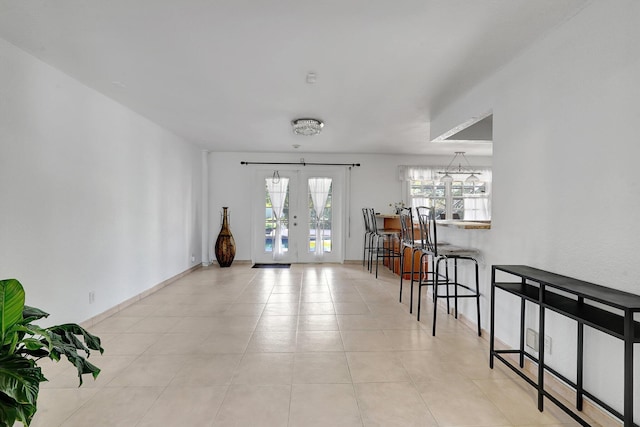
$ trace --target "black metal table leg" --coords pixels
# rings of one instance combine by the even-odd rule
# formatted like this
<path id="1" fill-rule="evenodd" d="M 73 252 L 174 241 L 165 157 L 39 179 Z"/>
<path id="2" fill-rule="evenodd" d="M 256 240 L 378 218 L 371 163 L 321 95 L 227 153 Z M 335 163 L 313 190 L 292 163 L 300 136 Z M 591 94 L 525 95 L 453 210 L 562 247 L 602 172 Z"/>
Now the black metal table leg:
<path id="1" fill-rule="evenodd" d="M 577 330 L 578 334 L 577 339 L 577 365 L 576 380 L 576 406 L 577 410 L 582 411 L 583 409 L 583 373 L 584 351 L 584 324 L 578 320 Z M 584 297 L 578 297 L 578 303 L 581 307 L 584 303 Z"/>
<path id="2" fill-rule="evenodd" d="M 521 298 L 521 303 L 520 334 L 520 345 L 519 364 L 520 368 L 524 368 L 524 357 L 525 335 L 525 313 L 526 303 L 525 299 Z"/>
<path id="3" fill-rule="evenodd" d="M 633 356 L 634 334 L 634 324 L 633 311 L 629 310 L 625 310 L 624 317 L 624 419 L 623 419 L 625 427 L 633 427 L 633 411 L 634 407 L 633 394 L 634 394 L 633 385 L 634 360 Z"/>
<path id="4" fill-rule="evenodd" d="M 491 279 L 491 286 L 490 309 L 490 368 L 493 369 L 494 365 L 494 346 L 495 330 L 494 332 L 495 324 L 495 271 L 496 271 L 494 266 L 492 266 Z"/>
<path id="5" fill-rule="evenodd" d="M 545 323 L 545 319 L 544 296 L 545 288 L 544 284 L 540 284 L 539 291 L 539 346 L 538 369 L 538 409 L 542 412 L 544 408 L 544 369 L 545 365 L 544 358 L 544 345 Z"/>

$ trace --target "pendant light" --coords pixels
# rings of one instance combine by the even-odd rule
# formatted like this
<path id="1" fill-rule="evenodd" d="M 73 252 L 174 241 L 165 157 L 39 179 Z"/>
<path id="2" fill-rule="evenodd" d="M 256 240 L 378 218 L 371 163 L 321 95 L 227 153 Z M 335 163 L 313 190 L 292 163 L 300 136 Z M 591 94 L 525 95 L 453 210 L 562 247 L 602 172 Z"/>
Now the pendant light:
<path id="1" fill-rule="evenodd" d="M 444 171 L 439 171 L 438 173 L 444 175 L 439 179 L 443 183 L 452 183 L 454 179 L 452 175 L 470 175 L 465 180 L 465 182 L 471 184 L 479 182 L 478 172 L 474 171 L 465 155 L 465 152 L 455 152 L 454 156 Z M 458 164 L 457 168 L 452 166 L 456 161 L 458 158 Z M 466 163 L 466 167 L 462 165 L 462 159 Z"/>

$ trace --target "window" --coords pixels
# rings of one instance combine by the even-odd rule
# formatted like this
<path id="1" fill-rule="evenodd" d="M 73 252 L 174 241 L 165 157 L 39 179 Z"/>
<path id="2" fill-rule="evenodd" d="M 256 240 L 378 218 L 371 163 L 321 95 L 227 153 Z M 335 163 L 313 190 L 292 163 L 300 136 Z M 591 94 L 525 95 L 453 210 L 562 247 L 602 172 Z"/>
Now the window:
<path id="1" fill-rule="evenodd" d="M 446 217 L 446 202 L 447 198 L 446 185 L 433 180 L 410 180 L 409 183 L 410 188 L 409 195 L 409 201 L 408 206 L 414 208 L 421 206 L 435 207 L 436 218 Z"/>
<path id="2" fill-rule="evenodd" d="M 478 221 L 491 219 L 491 201 L 490 197 L 491 181 L 491 171 L 487 169 L 478 169 L 480 181 L 473 183 L 464 182 L 466 175 L 455 174 L 453 183 L 442 183 L 438 171 L 444 170 L 444 167 L 400 166 L 400 179 L 405 182 L 405 195 L 404 199 L 408 201 L 407 205 L 413 208 L 420 206 L 434 207 L 437 219 L 450 219 L 473 220 Z"/>
<path id="3" fill-rule="evenodd" d="M 332 197 L 332 179 L 327 177 L 313 177 L 308 179 L 309 193 L 308 205 L 309 209 L 309 225 L 308 248 L 309 252 L 319 254 L 326 253 L 330 253 L 332 250 L 331 229 L 332 213 L 331 201 Z"/>
<path id="4" fill-rule="evenodd" d="M 265 179 L 265 236 L 264 251 L 280 254 L 288 252 L 288 233 L 289 203 L 289 178 L 284 177 L 275 183 L 272 178 Z"/>

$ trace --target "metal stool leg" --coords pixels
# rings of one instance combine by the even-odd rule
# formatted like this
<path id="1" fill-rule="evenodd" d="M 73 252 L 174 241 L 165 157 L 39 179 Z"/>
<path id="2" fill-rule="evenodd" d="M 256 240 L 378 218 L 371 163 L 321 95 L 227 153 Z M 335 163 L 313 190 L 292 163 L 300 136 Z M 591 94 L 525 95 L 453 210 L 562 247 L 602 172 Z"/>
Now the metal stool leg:
<path id="1" fill-rule="evenodd" d="M 379 237 L 378 240 L 376 247 L 376 264 L 375 273 L 375 277 L 378 278 L 379 257 Z M 384 247 L 384 238 L 383 240 L 383 249 Z"/>
<path id="2" fill-rule="evenodd" d="M 404 267 L 405 257 L 404 255 L 407 248 L 403 246 L 401 247 L 400 256 L 400 287 L 399 302 L 402 302 L 402 297 L 403 279 Z"/>
<path id="3" fill-rule="evenodd" d="M 420 258 L 420 262 L 419 273 L 420 275 L 418 283 L 418 298 L 417 317 L 417 321 L 421 320 L 420 319 L 421 303 L 421 290 L 423 285 L 422 281 L 423 277 L 423 273 L 424 257 L 429 255 L 427 253 L 423 253 Z M 410 306 L 410 313 L 412 312 L 413 304 L 413 294 L 412 294 Z M 427 286 L 428 284 L 428 278 L 427 280 Z"/>
<path id="4" fill-rule="evenodd" d="M 447 314 L 450 314 L 450 284 L 449 275 L 448 262 L 448 258 L 445 258 L 445 276 L 446 284 L 445 282 L 446 290 L 446 298 Z"/>
<path id="5" fill-rule="evenodd" d="M 363 246 L 363 259 L 362 264 L 363 268 L 365 266 L 366 254 L 367 246 L 368 234 L 369 233 L 365 232 Z"/>
<path id="6" fill-rule="evenodd" d="M 412 313 L 413 307 L 413 301 L 414 283 L 414 279 L 415 275 L 414 271 L 414 264 L 415 254 L 416 250 L 413 250 L 412 253 L 411 273 L 410 294 L 410 313 Z M 418 284 L 419 283 L 421 283 L 422 271 L 422 258 L 424 254 L 420 257 L 419 278 Z"/>
<path id="7" fill-rule="evenodd" d="M 457 320 L 458 316 L 458 259 L 454 258 L 454 309 L 455 311 L 454 316 Z"/>
<path id="8" fill-rule="evenodd" d="M 480 303 L 479 280 L 478 263 L 474 258 L 475 268 L 475 276 L 476 294 L 476 298 L 477 318 L 478 332 L 478 336 L 481 336 L 481 330 L 480 307 Z"/>
<path id="9" fill-rule="evenodd" d="M 411 298 L 413 298 L 414 280 L 415 274 L 414 270 L 415 266 L 414 259 L 415 261 L 415 254 L 418 250 L 414 248 L 410 247 L 404 246 L 401 251 L 400 260 L 400 293 L 399 302 L 403 302 L 402 301 L 403 279 L 404 273 L 409 273 L 411 282 L 410 281 L 410 286 Z M 410 271 L 405 271 L 406 257 L 406 249 L 410 249 L 411 256 L 411 260 Z M 410 308 L 410 314 L 412 311 L 412 306 Z M 411 306 L 413 305 L 410 303 Z"/>
<path id="10" fill-rule="evenodd" d="M 436 336 L 436 322 L 438 311 L 438 287 L 440 284 L 440 262 L 444 259 L 440 258 L 436 261 L 436 268 L 433 286 L 433 330 L 430 335 Z M 447 282 L 449 281 L 447 278 Z"/>

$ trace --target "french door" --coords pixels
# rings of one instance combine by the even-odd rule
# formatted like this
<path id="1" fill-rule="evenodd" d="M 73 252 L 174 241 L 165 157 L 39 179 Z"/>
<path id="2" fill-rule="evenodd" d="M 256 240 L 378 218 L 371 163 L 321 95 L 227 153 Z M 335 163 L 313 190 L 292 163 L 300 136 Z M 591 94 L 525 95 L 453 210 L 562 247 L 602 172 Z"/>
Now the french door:
<path id="1" fill-rule="evenodd" d="M 343 262 L 343 220 L 344 170 L 317 170 L 307 167 L 303 169 L 291 170 L 261 170 L 257 172 L 254 197 L 253 242 L 253 261 L 257 263 L 296 263 L 319 262 Z"/>

